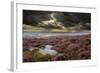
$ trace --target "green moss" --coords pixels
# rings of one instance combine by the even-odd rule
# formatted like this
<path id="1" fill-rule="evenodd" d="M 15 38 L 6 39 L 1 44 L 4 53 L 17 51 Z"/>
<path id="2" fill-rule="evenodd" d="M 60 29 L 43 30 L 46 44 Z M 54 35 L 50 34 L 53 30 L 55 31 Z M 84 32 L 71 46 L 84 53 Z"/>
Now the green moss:
<path id="1" fill-rule="evenodd" d="M 51 57 L 52 56 L 47 54 L 45 55 L 44 55 L 40 53 L 38 51 L 36 52 L 33 54 L 32 53 L 32 57 L 33 61 L 48 61 Z"/>
<path id="2" fill-rule="evenodd" d="M 23 62 L 28 62 L 32 61 L 32 53 L 29 51 L 24 51 L 23 54 Z"/>

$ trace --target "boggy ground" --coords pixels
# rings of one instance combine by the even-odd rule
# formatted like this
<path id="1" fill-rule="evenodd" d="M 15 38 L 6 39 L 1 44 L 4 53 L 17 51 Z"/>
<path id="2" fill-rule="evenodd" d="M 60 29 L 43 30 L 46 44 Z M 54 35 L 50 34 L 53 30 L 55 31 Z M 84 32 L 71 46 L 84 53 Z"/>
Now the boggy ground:
<path id="1" fill-rule="evenodd" d="M 29 38 L 23 38 L 23 62 L 33 62 L 48 61 L 56 61 L 71 60 L 84 60 L 91 59 L 91 37 L 89 33 L 88 35 L 72 36 L 52 36 L 41 38 L 36 37 L 34 38 L 35 37 L 31 38 L 33 37 Z M 41 49 L 42 49 L 47 45 L 51 45 L 54 47 L 50 48 L 58 52 L 57 53 L 57 54 L 52 56 L 48 54 L 46 54 L 44 55 L 38 52 L 40 48 Z"/>

